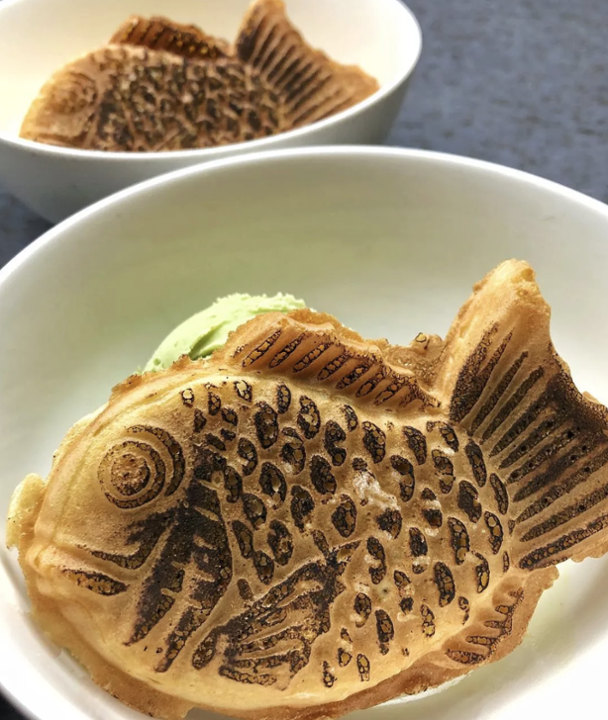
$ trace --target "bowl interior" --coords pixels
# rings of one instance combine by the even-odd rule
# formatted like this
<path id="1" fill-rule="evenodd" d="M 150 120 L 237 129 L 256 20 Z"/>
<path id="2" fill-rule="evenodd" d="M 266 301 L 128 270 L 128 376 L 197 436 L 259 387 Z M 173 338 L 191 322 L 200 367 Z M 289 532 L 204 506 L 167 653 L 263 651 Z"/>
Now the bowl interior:
<path id="1" fill-rule="evenodd" d="M 553 335 L 558 350 L 570 364 L 577 384 L 608 403 L 605 272 L 608 265 L 608 208 L 541 180 L 478 163 L 418 152 L 334 149 L 259 156 L 196 168 L 158 180 L 105 202 L 60 225 L 0 273 L 0 398 L 0 534 L 11 491 L 27 472 L 47 473 L 53 451 L 71 424 L 106 400 L 111 387 L 144 363 L 161 338 L 177 323 L 223 294 L 237 291 L 255 293 L 291 292 L 369 336 L 382 336 L 406 344 L 420 331 L 444 334 L 473 283 L 504 258 L 527 259 L 537 271 L 540 287 L 553 307 Z M 565 567 L 563 578 L 546 594 L 523 647 L 501 662 L 475 672 L 456 687 L 409 704 L 393 703 L 367 712 L 363 717 L 414 720 L 422 711 L 428 720 L 506 720 L 521 711 L 528 718 L 536 705 L 544 711 L 559 698 L 560 718 L 582 710 L 585 703 L 600 702 L 602 683 L 589 680 L 608 660 L 605 638 L 608 625 L 608 562 L 604 559 Z M 74 719 L 140 717 L 92 685 L 85 672 L 46 643 L 27 617 L 28 602 L 13 553 L 0 549 L 0 683 L 36 717 Z M 562 695 L 561 688 L 585 682 L 586 694 Z"/>
<path id="2" fill-rule="evenodd" d="M 0 10 L 0 135 L 16 136 L 29 106 L 51 74 L 73 59 L 106 43 L 118 26 L 132 14 L 140 14 L 145 16 L 164 15 L 178 22 L 195 23 L 207 31 L 232 41 L 248 5 L 248 0 L 131 0 L 107 0 L 102 3 L 84 3 L 78 0 L 4 0 Z M 396 0 L 331 0 L 287 0 L 288 15 L 311 44 L 324 50 L 336 61 L 358 65 L 377 78 L 383 87 L 398 82 L 414 66 L 420 47 L 418 29 L 410 13 Z"/>

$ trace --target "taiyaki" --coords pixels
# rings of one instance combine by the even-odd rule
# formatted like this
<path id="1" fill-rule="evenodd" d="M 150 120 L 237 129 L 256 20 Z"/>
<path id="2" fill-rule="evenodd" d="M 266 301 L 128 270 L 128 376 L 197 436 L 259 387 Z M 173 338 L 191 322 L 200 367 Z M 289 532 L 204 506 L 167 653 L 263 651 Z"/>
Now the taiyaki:
<path id="1" fill-rule="evenodd" d="M 16 547 L 39 626 L 87 667 L 96 682 L 128 705 L 160 718 L 180 718 L 194 705 L 238 718 L 324 719 L 438 686 L 508 654 L 520 643 L 540 595 L 558 578 L 557 563 L 602 555 L 608 544 L 608 418 L 606 408 L 578 391 L 549 338 L 550 311 L 527 264 L 508 260 L 478 284 L 444 339 L 420 334 L 407 348 L 366 340 L 328 315 L 305 309 L 259 316 L 237 329 L 207 362 L 181 358 L 169 370 L 132 376 L 114 389 L 108 404 L 73 426 L 57 453 L 49 477 L 28 476 L 14 495 L 8 519 L 8 544 Z"/>
<path id="2" fill-rule="evenodd" d="M 210 147 L 252 140 L 283 132 L 326 118 L 361 101 L 378 90 L 378 82 L 357 67 L 340 65 L 309 46 L 287 18 L 283 0 L 256 0 L 246 14 L 234 46 L 208 35 L 195 26 L 180 25 L 160 16 L 149 19 L 133 16 L 115 32 L 109 44 L 79 58 L 62 68 L 45 84 L 24 119 L 20 133 L 22 138 L 72 148 L 112 151 L 164 151 Z"/>

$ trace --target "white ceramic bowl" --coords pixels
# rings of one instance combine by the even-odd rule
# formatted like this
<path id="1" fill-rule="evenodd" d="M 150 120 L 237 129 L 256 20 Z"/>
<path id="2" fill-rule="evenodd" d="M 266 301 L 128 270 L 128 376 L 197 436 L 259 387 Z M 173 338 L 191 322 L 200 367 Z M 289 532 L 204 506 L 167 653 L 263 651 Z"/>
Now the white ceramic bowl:
<path id="1" fill-rule="evenodd" d="M 261 154 L 188 169 L 125 191 L 73 217 L 37 240 L 0 272 L 0 535 L 4 537 L 4 517 L 12 489 L 29 472 L 47 473 L 53 452 L 70 424 L 105 401 L 112 386 L 143 364 L 167 331 L 218 296 L 232 292 L 292 292 L 317 309 L 327 310 L 367 336 L 385 336 L 396 342 L 409 342 L 420 330 L 443 334 L 473 284 L 501 260 L 515 256 L 529 261 L 537 271 L 542 290 L 554 307 L 553 334 L 558 349 L 571 365 L 577 383 L 607 403 L 608 307 L 605 279 L 608 269 L 608 207 L 562 187 L 515 171 L 480 162 L 426 152 L 364 148 L 329 148 Z M 602 707 L 608 651 L 608 558 L 563 567 L 563 577 L 546 593 L 523 646 L 501 662 L 476 671 L 457 686 L 407 705 L 397 702 L 364 713 L 365 720 L 503 720 L 550 716 L 556 720 L 591 715 Z M 140 717 L 95 687 L 81 668 L 49 645 L 27 616 L 28 602 L 14 555 L 0 550 L 0 684 L 31 716 L 40 720 L 121 720 Z"/>
<path id="2" fill-rule="evenodd" d="M 105 0 L 96 3 L 79 0 L 4 0 L 0 4 L 0 181 L 8 190 L 43 217 L 56 222 L 99 199 L 138 182 L 180 168 L 211 160 L 262 150 L 314 145 L 383 143 L 396 117 L 421 50 L 421 31 L 412 13 L 398 0 L 287 0 L 288 15 L 312 45 L 324 49 L 331 57 L 343 63 L 359 65 L 380 81 L 381 90 L 355 107 L 307 127 L 269 138 L 219 148 L 161 153 L 108 153 L 65 149 L 18 139 L 19 128 L 28 108 L 51 73 L 79 55 L 103 45 L 129 14 L 165 15 L 179 22 L 195 23 L 214 34 L 232 40 L 250 0 Z"/>

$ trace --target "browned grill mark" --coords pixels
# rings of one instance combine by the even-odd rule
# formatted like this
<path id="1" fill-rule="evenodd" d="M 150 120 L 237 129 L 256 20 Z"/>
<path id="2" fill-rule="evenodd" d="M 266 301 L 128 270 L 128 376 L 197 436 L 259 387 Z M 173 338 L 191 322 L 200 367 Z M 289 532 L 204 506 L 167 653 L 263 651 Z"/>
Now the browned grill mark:
<path id="1" fill-rule="evenodd" d="M 465 448 L 465 453 L 470 464 L 473 475 L 478 487 L 482 487 L 486 484 L 487 478 L 487 472 L 483 456 L 481 449 L 473 440 L 469 440 Z"/>
<path id="2" fill-rule="evenodd" d="M 395 570 L 393 576 L 394 582 L 401 595 L 401 593 L 407 586 L 411 584 L 411 582 L 407 576 L 404 572 L 399 570 Z"/>
<path id="3" fill-rule="evenodd" d="M 336 389 L 342 390 L 348 387 L 360 379 L 371 367 L 371 363 L 365 362 L 357 366 L 349 373 L 342 378 L 336 385 Z"/>
<path id="4" fill-rule="evenodd" d="M 345 462 L 347 455 L 346 450 L 338 446 L 346 440 L 346 434 L 337 422 L 331 420 L 326 423 L 324 438 L 324 446 L 326 451 L 329 455 L 334 466 L 340 466 Z"/>
<path id="5" fill-rule="evenodd" d="M 302 334 L 289 343 L 273 357 L 269 364 L 269 368 L 275 368 L 282 364 L 302 343 L 304 339 L 304 335 Z"/>
<path id="6" fill-rule="evenodd" d="M 253 443 L 248 439 L 243 437 L 239 439 L 238 446 L 238 455 L 245 461 L 242 467 L 242 471 L 243 475 L 248 476 L 254 472 L 258 463 L 257 452 Z"/>
<path id="7" fill-rule="evenodd" d="M 377 395 L 374 401 L 374 405 L 380 405 L 388 401 L 400 392 L 407 383 L 406 378 L 401 377 L 397 377 L 392 380 L 388 386 Z"/>
<path id="8" fill-rule="evenodd" d="M 268 404 L 264 402 L 257 403 L 258 410 L 254 415 L 254 423 L 258 440 L 263 449 L 268 449 L 274 445 L 278 439 L 279 431 L 277 415 L 276 411 Z"/>
<path id="9" fill-rule="evenodd" d="M 356 394 L 356 397 L 364 397 L 370 394 L 387 376 L 387 369 L 383 366 L 376 374 L 364 382 L 360 387 Z"/>
<path id="10" fill-rule="evenodd" d="M 226 446 L 223 440 L 217 436 L 211 433 L 209 433 L 205 436 L 205 440 L 207 444 L 222 452 L 226 452 Z"/>
<path id="11" fill-rule="evenodd" d="M 363 421 L 362 426 L 364 432 L 363 441 L 364 446 L 370 455 L 374 464 L 380 463 L 385 458 L 386 444 L 386 435 L 378 426 L 368 421 Z"/>
<path id="12" fill-rule="evenodd" d="M 499 513 L 503 515 L 507 513 L 509 505 L 509 497 L 505 485 L 496 474 L 490 474 L 490 484 L 493 490 Z"/>
<path id="13" fill-rule="evenodd" d="M 414 602 L 413 598 L 410 596 L 406 596 L 401 599 L 399 604 L 400 608 L 403 612 L 407 614 L 413 610 Z"/>
<path id="14" fill-rule="evenodd" d="M 503 540 L 503 528 L 497 516 L 487 511 L 484 513 L 484 517 L 489 533 L 488 538 L 493 554 L 498 554 L 501 548 Z"/>
<path id="15" fill-rule="evenodd" d="M 391 618 L 385 610 L 380 609 L 375 611 L 376 623 L 376 630 L 381 654 L 386 655 L 389 651 L 389 643 L 394 637 L 394 627 Z"/>
<path id="16" fill-rule="evenodd" d="M 414 470 L 412 464 L 406 459 L 400 456 L 394 455 L 390 457 L 391 466 L 403 479 L 399 481 L 400 497 L 403 502 L 408 502 L 413 496 L 415 488 Z"/>
<path id="17" fill-rule="evenodd" d="M 331 688 L 335 684 L 336 680 L 336 676 L 330 671 L 330 666 L 328 662 L 324 660 L 323 667 L 323 683 L 327 688 Z"/>
<path id="18" fill-rule="evenodd" d="M 573 441 L 579 433 L 580 428 L 574 427 L 569 428 L 556 437 L 555 431 L 566 421 L 567 416 L 564 410 L 552 414 L 531 431 L 501 462 L 499 468 L 504 469 L 508 468 L 525 456 L 530 458 L 509 476 L 508 483 L 515 482 L 511 478 L 514 474 L 516 479 L 520 479 L 538 467 L 564 447 Z M 531 456 L 532 450 L 549 437 L 551 441 L 543 446 L 535 455 Z"/>
<path id="19" fill-rule="evenodd" d="M 606 449 L 606 441 L 602 438 L 589 438 L 580 442 L 580 441 L 565 454 L 556 460 L 543 472 L 535 476 L 532 480 L 522 487 L 515 493 L 514 500 L 518 502 L 525 499 L 559 479 L 561 475 L 576 463 L 581 460 L 588 457 L 589 454 L 598 447 L 599 443 Z M 597 456 L 588 462 L 592 463 L 597 460 Z M 574 434 L 574 429 L 567 432 Z"/>
<path id="20" fill-rule="evenodd" d="M 444 494 L 448 494 L 452 489 L 455 480 L 453 463 L 451 461 L 440 449 L 434 449 L 431 454 L 437 477 L 438 477 L 440 490 Z"/>
<path id="21" fill-rule="evenodd" d="M 283 414 L 287 412 L 291 404 L 291 392 L 287 385 L 282 383 L 277 386 L 276 396 L 277 404 L 277 409 L 279 414 Z"/>
<path id="22" fill-rule="evenodd" d="M 316 405 L 311 399 L 305 396 L 300 396 L 300 410 L 297 417 L 297 423 L 304 434 L 306 439 L 313 439 L 319 431 L 321 426 L 321 421 L 320 414 Z"/>
<path id="23" fill-rule="evenodd" d="M 242 497 L 243 507 L 246 516 L 253 528 L 257 529 L 265 523 L 267 515 L 266 507 L 263 501 L 257 496 L 251 493 L 244 493 Z"/>
<path id="24" fill-rule="evenodd" d="M 236 412 L 231 408 L 223 408 L 221 412 L 222 418 L 225 422 L 233 426 L 238 426 L 238 416 Z"/>
<path id="25" fill-rule="evenodd" d="M 436 429 L 438 429 L 444 441 L 450 450 L 457 452 L 459 448 L 459 442 L 453 428 L 445 422 L 439 421 L 428 421 L 426 427 L 428 433 L 432 432 Z"/>
<path id="26" fill-rule="evenodd" d="M 412 527 L 409 531 L 409 541 L 411 553 L 414 558 L 428 555 L 428 545 L 425 536 L 418 528 Z"/>
<path id="27" fill-rule="evenodd" d="M 253 534 L 245 524 L 238 520 L 232 522 L 232 529 L 243 558 L 248 559 L 252 557 L 253 553 Z"/>
<path id="28" fill-rule="evenodd" d="M 481 593 L 488 587 L 490 579 L 490 570 L 488 561 L 479 553 L 475 553 L 475 556 L 480 560 L 480 564 L 476 566 L 475 571 L 477 582 L 477 592 Z"/>
<path id="29" fill-rule="evenodd" d="M 346 405 L 342 408 L 344 414 L 348 431 L 352 432 L 357 429 L 358 425 L 358 418 L 354 410 L 351 406 Z"/>
<path id="30" fill-rule="evenodd" d="M 342 537 L 347 538 L 351 536 L 356 529 L 357 511 L 355 504 L 348 495 L 342 495 L 340 503 L 331 516 L 332 522 L 337 531 Z"/>
<path id="31" fill-rule="evenodd" d="M 516 409 L 525 398 L 529 392 L 544 375 L 544 367 L 538 367 L 530 373 L 526 379 L 522 382 L 511 396 L 504 404 L 483 433 L 482 440 L 484 443 L 488 441 Z M 489 456 L 493 457 L 501 451 L 499 447 L 503 449 L 519 435 L 519 431 L 512 429 L 506 434 L 492 450 Z M 525 425 L 526 420 L 522 421 L 522 425 Z"/>
<path id="32" fill-rule="evenodd" d="M 441 562 L 436 562 L 434 568 L 434 578 L 439 594 L 439 606 L 444 607 L 451 603 L 455 596 L 456 590 L 453 576 L 448 566 Z"/>
<path id="33" fill-rule="evenodd" d="M 403 432 L 411 452 L 413 453 L 418 465 L 422 465 L 426 462 L 427 454 L 427 445 L 425 437 L 420 431 L 415 428 L 407 426 L 403 428 Z"/>
<path id="34" fill-rule="evenodd" d="M 281 335 L 283 330 L 278 329 L 247 355 L 242 363 L 243 368 L 248 367 L 263 357 L 275 344 Z"/>
<path id="35" fill-rule="evenodd" d="M 355 625 L 360 628 L 364 626 L 371 615 L 372 605 L 370 598 L 365 593 L 358 593 L 355 598 L 354 603 L 354 609 L 361 619 Z"/>
<path id="36" fill-rule="evenodd" d="M 237 586 L 241 599 L 247 602 L 252 601 L 254 596 L 252 590 L 247 580 L 246 579 L 240 578 L 237 582 Z"/>
<path id="37" fill-rule="evenodd" d="M 458 605 L 460 609 L 464 612 L 464 616 L 462 624 L 464 625 L 469 620 L 470 614 L 470 604 L 467 598 L 461 595 L 458 600 Z"/>
<path id="38" fill-rule="evenodd" d="M 322 343 L 313 349 L 297 362 L 294 365 L 293 370 L 294 374 L 300 372 L 306 369 L 331 347 L 332 347 L 332 343 Z"/>
<path id="39" fill-rule="evenodd" d="M 284 502 L 287 492 L 287 485 L 283 474 L 280 469 L 270 462 L 264 462 L 261 468 L 259 484 L 263 492 L 274 500 L 280 501 L 274 505 L 277 507 Z"/>
<path id="40" fill-rule="evenodd" d="M 519 357 L 509 368 L 503 375 L 499 383 L 491 394 L 488 399 L 481 407 L 471 424 L 471 432 L 475 434 L 479 428 L 494 409 L 504 394 L 523 363 L 528 356 L 528 352 L 523 352 Z"/>
<path id="41" fill-rule="evenodd" d="M 313 455 L 309 464 L 310 479 L 313 486 L 319 494 L 331 494 L 335 493 L 337 486 L 336 479 L 332 472 L 330 464 L 326 459 L 319 455 Z"/>
<path id="42" fill-rule="evenodd" d="M 366 656 L 362 654 L 357 654 L 357 666 L 361 681 L 366 682 L 370 680 L 371 669 L 371 665 L 369 660 Z"/>
<path id="43" fill-rule="evenodd" d="M 190 388 L 186 388 L 181 392 L 181 396 L 182 402 L 186 407 L 192 407 L 195 400 L 195 396 L 193 390 Z"/>
<path id="44" fill-rule="evenodd" d="M 389 534 L 392 539 L 396 539 L 401 532 L 403 519 L 401 514 L 396 510 L 387 509 L 376 517 L 376 522 L 379 528 L 380 529 Z"/>
<path id="45" fill-rule="evenodd" d="M 352 654 L 343 648 L 338 649 L 337 657 L 338 663 L 340 667 L 347 667 L 352 659 Z"/>
<path id="46" fill-rule="evenodd" d="M 421 604 L 422 630 L 423 634 L 427 637 L 431 637 L 434 636 L 436 630 L 434 613 L 432 611 L 426 604 Z"/>
<path id="47" fill-rule="evenodd" d="M 467 516 L 472 523 L 476 523 L 480 519 L 482 512 L 482 507 L 478 497 L 478 492 L 470 482 L 464 480 L 459 482 L 458 506 Z"/>
<path id="48" fill-rule="evenodd" d="M 486 660 L 484 655 L 468 651 L 449 649 L 445 652 L 449 658 L 454 661 L 464 665 L 476 665 Z"/>
<path id="49" fill-rule="evenodd" d="M 482 365 L 486 359 L 494 337 L 498 329 L 498 325 L 493 325 L 483 336 L 479 343 L 464 363 L 456 381 L 450 404 L 450 420 L 459 424 L 471 412 L 481 396 L 496 366 L 500 360 L 510 341 L 513 334 L 509 334 L 495 351 L 482 370 Z"/>
<path id="50" fill-rule="evenodd" d="M 384 579 L 387 570 L 386 561 L 386 557 L 384 548 L 380 541 L 376 538 L 370 537 L 367 542 L 367 550 L 377 564 L 369 567 L 369 573 L 373 584 L 379 584 Z"/>
<path id="51" fill-rule="evenodd" d="M 210 390 L 208 392 L 208 409 L 209 415 L 214 416 L 220 412 L 221 408 L 221 397 Z"/>
<path id="52" fill-rule="evenodd" d="M 334 359 L 329 362 L 319 373 L 317 377 L 318 381 L 325 381 L 341 368 L 350 358 L 350 356 L 346 353 L 342 353 L 341 355 Z"/>
<path id="53" fill-rule="evenodd" d="M 577 517 L 608 498 L 608 483 L 596 489 L 547 519 L 531 528 L 522 536 L 521 541 L 526 542 L 536 539 Z"/>
<path id="54" fill-rule="evenodd" d="M 455 559 L 456 564 L 462 564 L 465 560 L 470 547 L 470 540 L 465 526 L 461 521 L 451 516 L 448 520 L 448 524 L 450 531 L 451 545 L 454 551 Z"/>
<path id="55" fill-rule="evenodd" d="M 196 408 L 194 412 L 194 417 L 193 428 L 195 433 L 199 433 L 205 428 L 207 421 L 203 413 L 200 409 Z"/>
<path id="56" fill-rule="evenodd" d="M 270 524 L 270 530 L 267 537 L 268 544 L 278 565 L 284 566 L 288 564 L 293 554 L 293 542 L 291 534 L 285 524 L 277 520 L 273 520 Z"/>
<path id="57" fill-rule="evenodd" d="M 78 570 L 67 568 L 63 568 L 62 573 L 65 577 L 78 586 L 102 596 L 113 596 L 124 592 L 128 589 L 127 585 L 106 575 L 101 573 Z"/>
<path id="58" fill-rule="evenodd" d="M 224 479 L 224 487 L 227 493 L 226 500 L 231 503 L 238 501 L 242 493 L 242 478 L 236 470 L 230 466 L 226 466 L 223 471 Z"/>
<path id="59" fill-rule="evenodd" d="M 587 480 L 592 474 L 608 463 L 608 448 L 606 448 L 592 459 L 587 459 L 584 467 L 568 477 L 561 477 L 559 484 L 553 485 L 548 492 L 532 503 L 518 516 L 517 522 L 520 523 L 530 518 L 539 513 L 546 511 L 556 500 L 572 491 L 576 487 Z M 539 483 L 543 486 L 560 476 L 563 471 L 553 466 L 547 472 L 544 477 L 540 475 Z"/>
<path id="60" fill-rule="evenodd" d="M 300 486 L 297 485 L 292 487 L 291 491 L 292 497 L 290 510 L 294 521 L 299 530 L 303 531 L 310 515 L 313 511 L 315 507 L 314 500 L 308 491 Z"/>
<path id="61" fill-rule="evenodd" d="M 423 516 L 428 524 L 432 528 L 438 528 L 442 526 L 443 520 L 443 516 L 440 509 L 435 508 L 424 508 L 422 511 Z"/>
<path id="62" fill-rule="evenodd" d="M 241 399 L 247 402 L 252 402 L 252 389 L 251 385 L 244 380 L 238 380 L 234 382 L 234 386 L 237 396 Z"/>
<path id="63" fill-rule="evenodd" d="M 265 553 L 259 550 L 254 553 L 253 562 L 257 574 L 259 579 L 262 583 L 267 585 L 271 583 L 274 573 L 274 561 Z"/>
<path id="64" fill-rule="evenodd" d="M 291 428 L 284 428 L 282 431 L 283 435 L 288 438 L 281 450 L 281 458 L 292 474 L 297 475 L 304 470 L 306 459 L 305 444 L 296 431 Z"/>

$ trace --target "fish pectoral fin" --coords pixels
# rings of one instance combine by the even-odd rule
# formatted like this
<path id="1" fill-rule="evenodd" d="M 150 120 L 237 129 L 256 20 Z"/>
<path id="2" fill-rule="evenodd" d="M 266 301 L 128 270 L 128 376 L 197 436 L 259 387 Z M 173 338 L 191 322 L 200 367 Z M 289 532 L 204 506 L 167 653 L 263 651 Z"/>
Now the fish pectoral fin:
<path id="1" fill-rule="evenodd" d="M 282 0 L 258 0 L 251 5 L 244 18 L 235 43 L 236 54 L 240 59 L 260 72 L 282 101 L 284 130 L 315 122 L 357 104 L 379 89 L 378 82 L 358 67 L 343 65 L 333 61 L 322 52 L 311 48 L 289 20 Z"/>
<path id="2" fill-rule="evenodd" d="M 556 353 L 550 338 L 550 308 L 541 295 L 532 270 L 526 263 L 512 260 L 503 263 L 474 288 L 474 293 L 460 311 L 447 336 L 442 361 L 438 363 L 435 378 L 438 395 L 445 400 L 451 421 L 464 429 L 481 448 L 500 511 L 508 518 L 509 531 L 512 536 L 511 559 L 523 569 L 542 568 L 576 556 L 580 559 L 596 552 L 596 547 L 608 542 L 608 412 L 605 407 L 581 394 L 575 386 L 567 366 Z"/>
<path id="3" fill-rule="evenodd" d="M 212 356 L 219 368 L 226 366 L 236 374 L 263 373 L 284 379 L 287 383 L 300 380 L 350 398 L 359 407 L 371 405 L 377 407 L 403 407 L 417 400 L 425 407 L 437 407 L 438 400 L 428 392 L 411 369 L 389 361 L 391 349 L 386 340 L 369 341 L 342 325 L 331 315 L 304 309 L 286 313 L 274 312 L 256 316 L 229 338 L 225 346 Z M 302 407 L 312 434 L 316 420 L 314 408 L 309 411 Z"/>

